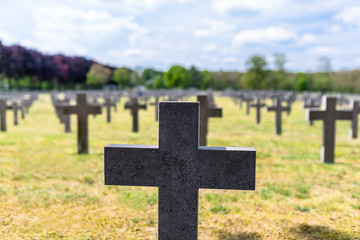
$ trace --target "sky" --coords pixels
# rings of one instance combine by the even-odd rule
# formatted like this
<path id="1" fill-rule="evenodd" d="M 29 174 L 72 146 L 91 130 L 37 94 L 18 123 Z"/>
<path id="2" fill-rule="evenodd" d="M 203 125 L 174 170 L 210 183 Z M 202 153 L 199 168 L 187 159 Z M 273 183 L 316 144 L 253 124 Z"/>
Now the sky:
<path id="1" fill-rule="evenodd" d="M 263 56 L 269 62 L 269 68 L 274 68 L 274 53 L 285 53 L 287 58 L 286 69 L 290 71 L 316 71 L 319 66 L 319 58 L 325 56 L 331 59 L 332 69 L 336 71 L 360 68 L 360 0 L 113 0 L 64 0 L 60 1 L 46 0 L 0 0 L 0 40 L 7 45 L 18 44 L 50 54 L 61 53 L 72 56 L 84 56 L 104 64 L 116 66 L 151 68 L 166 71 L 171 65 L 178 64 L 187 67 L 194 65 L 201 70 L 246 71 L 246 60 L 255 54 Z"/>

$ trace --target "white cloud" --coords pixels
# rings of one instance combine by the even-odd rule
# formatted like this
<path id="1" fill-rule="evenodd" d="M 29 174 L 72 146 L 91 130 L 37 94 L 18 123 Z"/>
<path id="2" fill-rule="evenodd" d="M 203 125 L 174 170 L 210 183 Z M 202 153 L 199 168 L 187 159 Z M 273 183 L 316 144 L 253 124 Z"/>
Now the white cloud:
<path id="1" fill-rule="evenodd" d="M 232 31 L 235 29 L 235 25 L 223 20 L 217 20 L 203 19 L 201 22 L 202 27 L 195 30 L 194 31 L 193 33 L 195 37 L 200 38 L 213 37 L 217 37 L 219 34 Z"/>
<path id="2" fill-rule="evenodd" d="M 211 44 L 205 45 L 202 49 L 203 52 L 213 52 L 217 50 L 217 48 L 216 44 L 212 43 Z"/>
<path id="3" fill-rule="evenodd" d="M 297 43 L 301 45 L 303 45 L 315 42 L 317 40 L 317 36 L 314 36 L 316 35 L 309 33 L 307 33 L 303 35 L 298 39 Z"/>
<path id="4" fill-rule="evenodd" d="M 340 49 L 335 47 L 325 46 L 319 46 L 311 48 L 305 51 L 307 55 L 318 56 L 328 56 L 339 55 L 343 53 L 344 52 Z"/>
<path id="5" fill-rule="evenodd" d="M 231 11 L 238 10 L 263 10 L 276 9 L 284 5 L 287 1 L 288 0 L 271 0 L 273 1 L 265 0 L 242 0 L 238 1 L 234 0 L 213 0 L 212 4 L 213 10 L 221 14 L 225 14 Z"/>
<path id="6" fill-rule="evenodd" d="M 250 29 L 242 31 L 238 33 L 234 36 L 233 41 L 234 45 L 243 45 L 249 43 L 261 43 L 269 41 L 279 42 L 284 41 L 292 40 L 297 38 L 297 36 L 295 32 L 281 27 L 267 27 L 269 28 L 261 29 Z"/>
<path id="7" fill-rule="evenodd" d="M 2 30 L 0 30 L 0 42 L 1 40 L 3 44 L 11 44 L 16 41 L 16 38 L 15 38 L 9 33 Z"/>
<path id="8" fill-rule="evenodd" d="M 344 23 L 349 24 L 354 24 L 360 27 L 360 6 L 350 6 L 352 7 L 347 7 L 342 11 L 335 15 L 335 18 L 343 21 Z"/>

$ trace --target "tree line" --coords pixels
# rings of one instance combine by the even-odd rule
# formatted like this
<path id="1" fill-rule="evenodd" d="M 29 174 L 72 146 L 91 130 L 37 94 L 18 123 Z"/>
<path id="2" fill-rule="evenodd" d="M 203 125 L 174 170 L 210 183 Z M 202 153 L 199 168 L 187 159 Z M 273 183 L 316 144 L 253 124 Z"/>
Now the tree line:
<path id="1" fill-rule="evenodd" d="M 144 69 L 138 67 L 131 69 L 124 67 L 118 68 L 101 64 L 83 57 L 71 57 L 60 54 L 54 55 L 47 55 L 35 50 L 26 48 L 19 45 L 5 46 L 0 42 L 0 88 L 21 89 L 41 89 L 46 90 L 59 89 L 98 89 L 108 85 L 113 85 L 120 89 L 127 89 L 142 85 L 152 89 L 177 88 L 185 89 L 189 88 L 223 90 L 228 88 L 239 89 L 263 89 L 309 91 L 327 91 L 360 92 L 360 70 L 333 72 L 331 66 L 331 60 L 326 57 L 319 58 L 319 66 L 315 72 L 290 72 L 285 69 L 286 61 L 286 55 L 282 53 L 275 53 L 273 57 L 275 69 L 268 68 L 270 64 L 262 55 L 253 55 L 245 62 L 247 71 L 243 72 L 215 71 L 201 70 L 194 66 L 188 68 L 178 65 L 171 66 L 167 71 L 161 71 L 150 68 Z"/>

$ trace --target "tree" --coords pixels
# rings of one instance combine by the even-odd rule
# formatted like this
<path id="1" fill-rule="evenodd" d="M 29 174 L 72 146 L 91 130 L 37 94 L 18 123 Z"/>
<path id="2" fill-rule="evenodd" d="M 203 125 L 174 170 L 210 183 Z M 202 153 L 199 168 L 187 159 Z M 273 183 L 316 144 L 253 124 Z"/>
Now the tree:
<path id="1" fill-rule="evenodd" d="M 310 86 L 309 81 L 309 77 L 306 73 L 300 72 L 299 71 L 296 75 L 296 89 L 298 92 L 310 90 L 309 88 Z"/>
<path id="2" fill-rule="evenodd" d="M 183 67 L 178 65 L 173 65 L 165 74 L 165 83 L 167 87 L 174 88 L 180 88 L 185 89 L 189 87 L 190 81 L 190 75 L 189 70 Z"/>
<path id="3" fill-rule="evenodd" d="M 162 79 L 163 82 L 163 77 L 164 73 L 162 71 L 158 71 L 151 68 L 147 68 L 149 69 L 145 69 L 142 73 L 142 75 L 141 77 L 146 86 L 150 88 L 158 88 L 160 79 Z M 157 85 L 157 87 L 154 86 L 155 82 L 156 78 L 158 82 L 156 83 Z M 165 86 L 163 86 L 159 88 L 163 88 Z"/>
<path id="4" fill-rule="evenodd" d="M 165 82 L 165 80 L 163 76 L 158 75 L 154 80 L 153 87 L 155 89 L 162 89 L 166 87 Z"/>
<path id="5" fill-rule="evenodd" d="M 277 70 L 280 71 L 285 71 L 285 65 L 287 61 L 285 53 L 274 53 L 273 55 L 274 59 L 274 63 L 276 67 Z"/>
<path id="6" fill-rule="evenodd" d="M 201 73 L 195 66 L 191 66 L 190 71 L 189 69 L 190 75 L 190 86 L 195 88 L 200 89 L 202 81 L 203 81 L 203 77 Z"/>
<path id="7" fill-rule="evenodd" d="M 112 80 L 116 82 L 122 89 L 129 87 L 130 83 L 130 75 L 129 71 L 125 68 L 118 68 L 113 72 L 112 79 Z"/>
<path id="8" fill-rule="evenodd" d="M 318 72 L 315 73 L 314 80 L 314 89 L 320 91 L 331 91 L 332 89 L 331 68 L 332 70 L 330 58 L 323 56 L 319 58 L 319 63 Z"/>
<path id="9" fill-rule="evenodd" d="M 87 74 L 86 83 L 89 87 L 94 88 L 98 88 L 107 83 L 111 75 L 111 70 L 108 68 L 104 66 L 97 63 L 91 65 L 89 72 Z"/>
<path id="10" fill-rule="evenodd" d="M 212 76 L 211 78 L 211 73 L 209 71 L 205 70 L 204 70 L 201 72 L 202 76 L 202 80 L 203 78 L 200 88 L 203 90 L 205 90 L 209 88 L 210 86 L 211 80 Z"/>
<path id="11" fill-rule="evenodd" d="M 255 55 L 246 61 L 246 64 L 248 68 L 248 70 L 241 80 L 242 85 L 246 88 L 255 89 L 263 89 L 266 87 L 265 84 L 265 80 L 267 76 L 267 72 L 264 68 L 268 65 L 265 59 L 261 56 Z"/>

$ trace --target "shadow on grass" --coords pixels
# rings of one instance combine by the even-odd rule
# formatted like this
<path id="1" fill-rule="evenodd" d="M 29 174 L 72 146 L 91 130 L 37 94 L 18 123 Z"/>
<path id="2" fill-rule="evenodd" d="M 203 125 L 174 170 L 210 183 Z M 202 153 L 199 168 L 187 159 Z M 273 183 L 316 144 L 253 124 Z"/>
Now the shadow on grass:
<path id="1" fill-rule="evenodd" d="M 225 240 L 257 240 L 262 239 L 262 237 L 259 233 L 251 232 L 242 232 L 233 234 L 225 231 L 219 231 L 218 234 L 218 239 Z"/>
<path id="2" fill-rule="evenodd" d="M 346 240 L 358 239 L 354 236 L 352 236 L 342 232 L 329 228 L 325 226 L 315 225 L 309 225 L 305 223 L 301 224 L 296 227 L 290 229 L 290 232 L 299 236 L 299 239 L 310 240 L 339 240 L 337 239 Z"/>

